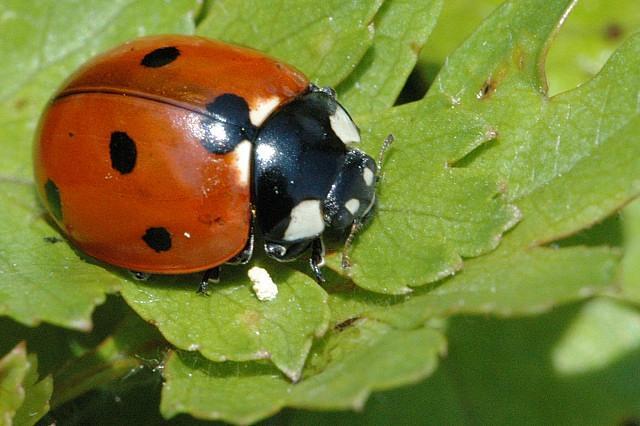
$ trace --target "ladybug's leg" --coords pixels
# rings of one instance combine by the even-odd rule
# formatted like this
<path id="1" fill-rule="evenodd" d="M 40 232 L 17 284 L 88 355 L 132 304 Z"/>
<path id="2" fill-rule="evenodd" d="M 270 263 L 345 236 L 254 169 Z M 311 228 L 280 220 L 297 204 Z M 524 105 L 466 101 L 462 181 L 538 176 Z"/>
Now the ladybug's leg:
<path id="1" fill-rule="evenodd" d="M 149 279 L 151 275 L 148 273 L 141 272 L 137 271 L 130 270 L 129 272 L 135 280 L 140 281 L 145 281 Z"/>
<path id="2" fill-rule="evenodd" d="M 202 278 L 197 291 L 198 294 L 208 295 L 208 285 L 210 281 L 217 283 L 220 281 L 220 267 L 216 265 L 216 267 L 206 270 L 202 277 Z"/>
<path id="3" fill-rule="evenodd" d="M 327 282 L 323 275 L 321 269 L 324 264 L 324 258 L 325 250 L 323 242 L 321 237 L 317 237 L 311 244 L 311 256 L 309 261 L 311 269 L 317 282 L 320 284 Z"/>

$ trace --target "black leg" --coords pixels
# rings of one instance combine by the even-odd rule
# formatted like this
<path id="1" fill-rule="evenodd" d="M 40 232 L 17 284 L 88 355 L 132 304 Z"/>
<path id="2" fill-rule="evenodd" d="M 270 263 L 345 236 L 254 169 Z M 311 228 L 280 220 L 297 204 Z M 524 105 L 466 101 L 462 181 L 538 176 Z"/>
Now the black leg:
<path id="1" fill-rule="evenodd" d="M 210 281 L 217 283 L 220 281 L 220 267 L 218 266 L 207 270 L 203 275 L 197 291 L 197 294 L 208 295 L 208 285 Z"/>
<path id="2" fill-rule="evenodd" d="M 320 284 L 327 282 L 323 275 L 321 269 L 324 264 L 324 252 L 325 254 L 324 245 L 322 239 L 319 237 L 312 242 L 311 247 L 311 256 L 309 261 L 311 269 L 317 282 Z"/>
<path id="3" fill-rule="evenodd" d="M 136 271 L 131 270 L 129 271 L 133 278 L 138 281 L 145 281 L 149 279 L 151 275 L 147 273 Z"/>

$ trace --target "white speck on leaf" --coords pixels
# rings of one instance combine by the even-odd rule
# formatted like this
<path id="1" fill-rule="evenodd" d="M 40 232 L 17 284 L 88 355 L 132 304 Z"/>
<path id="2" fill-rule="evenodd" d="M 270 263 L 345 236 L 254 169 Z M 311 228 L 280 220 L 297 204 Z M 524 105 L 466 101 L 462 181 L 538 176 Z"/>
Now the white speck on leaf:
<path id="1" fill-rule="evenodd" d="M 248 276 L 253 284 L 252 288 L 257 298 L 261 301 L 267 301 L 274 300 L 278 293 L 278 288 L 271 278 L 267 270 L 257 266 L 249 269 Z"/>

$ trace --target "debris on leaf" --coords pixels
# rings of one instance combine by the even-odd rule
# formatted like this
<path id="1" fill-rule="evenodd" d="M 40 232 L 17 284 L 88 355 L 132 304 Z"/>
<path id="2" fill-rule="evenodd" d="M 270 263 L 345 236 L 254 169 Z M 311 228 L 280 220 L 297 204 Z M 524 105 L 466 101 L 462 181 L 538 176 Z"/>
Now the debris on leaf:
<path id="1" fill-rule="evenodd" d="M 253 284 L 252 289 L 255 293 L 257 298 L 261 301 L 267 301 L 274 300 L 278 293 L 278 288 L 270 276 L 266 269 L 257 266 L 249 269 L 248 276 Z"/>

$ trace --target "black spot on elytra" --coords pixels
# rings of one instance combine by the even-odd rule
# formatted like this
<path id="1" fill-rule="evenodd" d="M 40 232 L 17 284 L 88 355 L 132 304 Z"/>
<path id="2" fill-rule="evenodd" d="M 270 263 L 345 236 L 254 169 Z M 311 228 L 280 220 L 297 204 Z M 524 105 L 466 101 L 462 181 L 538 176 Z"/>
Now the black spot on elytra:
<path id="1" fill-rule="evenodd" d="M 152 227 L 148 228 L 142 238 L 147 245 L 154 250 L 159 253 L 164 251 L 168 251 L 171 247 L 172 243 L 170 234 L 165 228 L 161 227 Z"/>
<path id="2" fill-rule="evenodd" d="M 249 139 L 247 133 L 240 127 L 208 118 L 201 119 L 201 124 L 204 136 L 199 143 L 210 153 L 215 154 L 225 154 L 233 151 L 238 144 L 244 140 Z"/>
<path id="3" fill-rule="evenodd" d="M 109 147 L 112 168 L 123 174 L 131 173 L 135 166 L 137 158 L 137 151 L 135 143 L 125 132 L 117 131 L 111 134 L 110 146 Z"/>
<path id="4" fill-rule="evenodd" d="M 244 140 L 253 140 L 256 130 L 250 121 L 249 111 L 249 107 L 245 99 L 234 94 L 222 94 L 213 101 L 206 105 L 206 109 L 213 117 L 204 118 L 201 122 L 204 136 L 200 143 L 208 152 L 216 154 L 224 154 L 234 150 L 237 145 Z"/>
<path id="5" fill-rule="evenodd" d="M 141 65 L 152 68 L 156 68 L 164 66 L 176 60 L 180 55 L 180 50 L 173 46 L 166 47 L 159 48 L 145 55 L 141 61 Z"/>
<path id="6" fill-rule="evenodd" d="M 74 138 L 75 136 L 76 135 L 72 132 L 68 132 L 68 136 L 71 138 Z"/>
<path id="7" fill-rule="evenodd" d="M 56 220 L 62 221 L 62 206 L 60 194 L 59 190 L 56 184 L 50 179 L 44 185 L 45 194 L 49 210 Z"/>
<path id="8" fill-rule="evenodd" d="M 219 96 L 214 100 L 206 105 L 206 109 L 218 120 L 224 122 L 234 124 L 246 130 L 253 127 L 250 121 L 249 110 L 248 104 L 244 98 L 234 94 L 227 93 Z"/>

